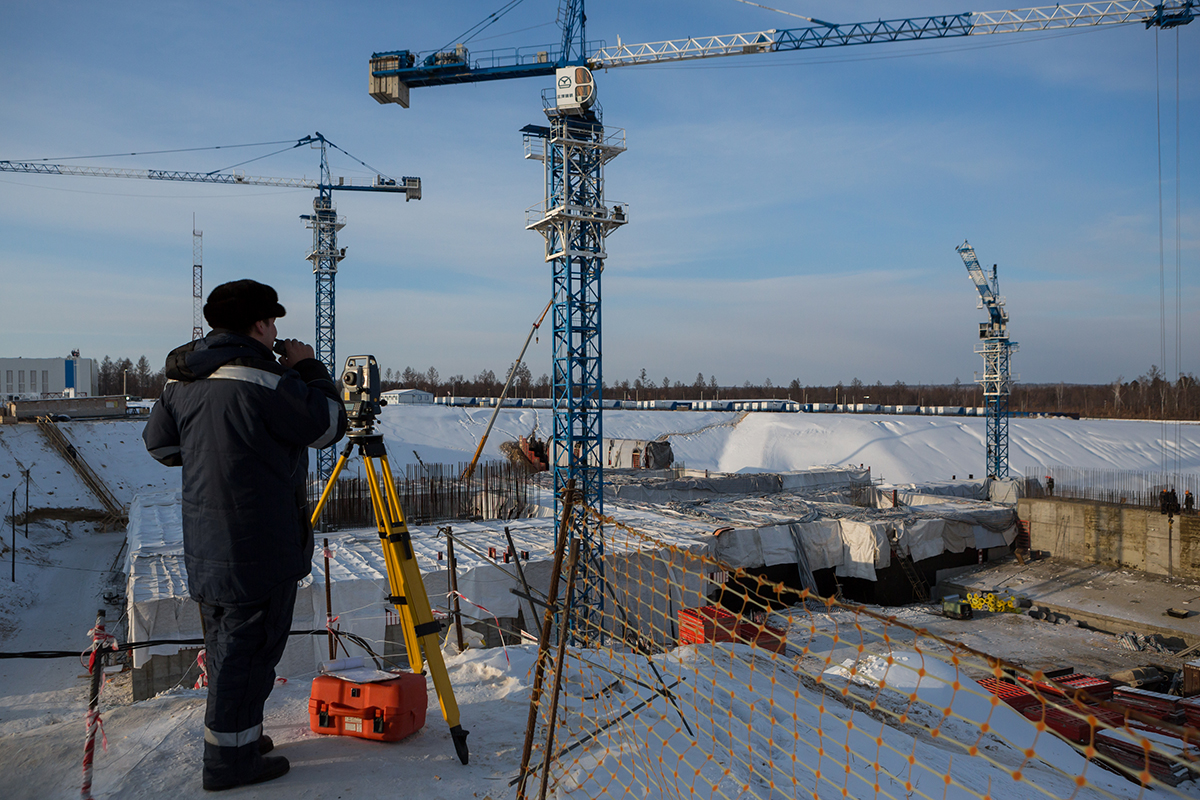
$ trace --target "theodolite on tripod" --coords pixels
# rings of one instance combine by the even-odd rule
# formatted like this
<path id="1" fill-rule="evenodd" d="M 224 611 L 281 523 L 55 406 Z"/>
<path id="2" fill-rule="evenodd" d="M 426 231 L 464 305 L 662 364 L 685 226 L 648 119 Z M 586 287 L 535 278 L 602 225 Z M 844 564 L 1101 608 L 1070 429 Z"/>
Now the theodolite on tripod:
<path id="1" fill-rule="evenodd" d="M 392 475 L 382 434 L 376 433 L 374 426 L 383 405 L 378 364 L 372 355 L 348 357 L 342 377 L 343 397 L 350 426 L 345 447 L 335 465 L 312 516 L 314 528 L 336 481 L 356 446 L 362 458 L 368 480 L 374 515 L 387 568 L 390 590 L 387 601 L 394 605 L 399 616 L 411 670 L 415 673 L 423 673 L 425 663 L 434 683 L 444 718 L 449 725 L 456 752 L 463 765 L 468 763 L 467 731 L 459 725 L 459 712 L 440 647 L 439 634 L 443 625 L 434 618 L 412 547 L 409 533 Z"/>

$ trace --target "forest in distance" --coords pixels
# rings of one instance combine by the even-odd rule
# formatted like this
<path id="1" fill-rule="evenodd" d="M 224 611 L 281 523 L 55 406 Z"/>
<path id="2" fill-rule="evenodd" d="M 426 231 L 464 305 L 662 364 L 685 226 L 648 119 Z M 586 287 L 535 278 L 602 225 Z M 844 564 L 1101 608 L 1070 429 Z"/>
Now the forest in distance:
<path id="1" fill-rule="evenodd" d="M 652 400 L 721 400 L 788 399 L 801 403 L 830 403 L 923 406 L 984 406 L 981 386 L 956 380 L 950 384 L 866 383 L 857 378 L 830 386 L 808 386 L 798 378 L 777 385 L 769 379 L 757 384 L 747 380 L 740 385 L 721 385 L 715 377 L 700 373 L 691 381 L 651 378 L 643 368 L 635 379 L 604 383 L 603 396 L 609 399 Z M 1015 383 L 1011 395 L 1011 412 L 1071 414 L 1094 418 L 1200 420 L 1200 388 L 1197 377 L 1187 372 L 1172 381 L 1155 365 L 1144 374 L 1128 381 L 1121 376 L 1106 384 Z M 512 364 L 500 375 L 488 368 L 471 377 L 458 374 L 443 378 L 434 366 L 425 371 L 382 369 L 382 390 L 409 388 L 425 390 L 437 396 L 499 397 Z M 158 398 L 166 379 L 162 369 L 154 370 L 144 354 L 136 362 L 104 356 L 97 371 L 100 395 L 124 394 L 144 398 Z M 526 363 L 518 365 L 509 397 L 551 397 L 551 381 L 546 373 L 535 379 Z"/>

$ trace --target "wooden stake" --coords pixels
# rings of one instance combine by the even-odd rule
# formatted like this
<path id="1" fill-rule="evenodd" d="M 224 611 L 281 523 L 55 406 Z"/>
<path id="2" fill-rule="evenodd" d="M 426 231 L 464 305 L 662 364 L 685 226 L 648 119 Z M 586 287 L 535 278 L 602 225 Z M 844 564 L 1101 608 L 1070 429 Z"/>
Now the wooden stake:
<path id="1" fill-rule="evenodd" d="M 329 551 L 329 546 L 328 539 L 324 537 L 323 542 L 324 570 L 327 627 L 327 632 L 329 655 L 331 661 L 336 659 L 336 641 L 332 629 L 332 618 L 331 597 Z"/>
<path id="2" fill-rule="evenodd" d="M 516 550 L 515 545 L 508 526 L 505 526 L 504 530 L 509 549 L 512 554 L 523 590 L 527 597 L 532 597 L 532 593 L 524 575 L 523 569 L 520 562 L 520 553 Z M 532 628 L 535 624 L 536 612 L 532 600 L 528 600 L 530 614 L 526 619 L 528 628 Z"/>
<path id="3" fill-rule="evenodd" d="M 83 781 L 81 789 L 81 800 L 92 800 L 92 784 L 95 738 L 99 723 L 98 703 L 105 662 L 104 642 L 105 638 L 105 621 L 106 613 L 104 609 L 100 609 L 92 632 L 93 640 L 89 669 L 91 674 L 88 712 L 86 716 L 87 726 L 83 767 Z"/>
<path id="4" fill-rule="evenodd" d="M 541 629 L 533 683 L 517 786 L 516 800 L 525 800 L 525 789 L 542 688 L 547 654 L 557 601 L 560 576 L 568 537 L 570 516 L 573 506 L 575 491 L 575 479 L 569 479 L 563 500 L 563 510 L 547 597 L 547 605 Z"/>
<path id="5" fill-rule="evenodd" d="M 447 539 L 447 553 L 449 585 L 451 593 L 453 605 L 452 609 L 455 625 L 458 648 L 460 653 L 464 651 L 465 647 L 457 580 L 457 565 L 454 547 L 454 541 L 451 527 L 447 526 L 445 530 Z"/>
<path id="6" fill-rule="evenodd" d="M 539 795 L 539 800 L 545 800 L 548 787 L 549 770 L 553 757 L 553 748 L 555 728 L 563 672 L 565 665 L 565 653 L 573 608 L 573 591 L 581 542 L 576 538 L 572 543 L 572 550 L 568 572 L 568 580 L 565 607 L 560 626 L 557 657 L 547 725 L 547 734 Z"/>

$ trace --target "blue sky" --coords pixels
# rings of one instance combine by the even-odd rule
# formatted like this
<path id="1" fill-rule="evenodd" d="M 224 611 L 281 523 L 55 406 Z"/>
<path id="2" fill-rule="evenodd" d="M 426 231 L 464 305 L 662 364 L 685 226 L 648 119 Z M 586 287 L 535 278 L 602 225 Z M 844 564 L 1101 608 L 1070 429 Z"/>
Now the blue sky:
<path id="1" fill-rule="evenodd" d="M 629 203 L 630 223 L 610 236 L 604 282 L 604 375 L 611 382 L 647 372 L 690 383 L 700 371 L 722 383 L 950 382 L 971 380 L 983 363 L 973 352 L 977 323 L 986 319 L 954 247 L 969 238 L 986 266 L 997 262 L 1019 350 L 1013 368 L 1025 382 L 1105 382 L 1161 364 L 1158 102 L 1160 106 L 1167 373 L 1175 374 L 1178 298 L 1181 371 L 1200 374 L 1200 23 L 1157 34 L 1139 25 L 890 44 L 618 69 L 597 75 L 606 125 L 627 130 L 628 149 L 607 170 L 607 197 Z M 389 369 L 437 367 L 442 376 L 506 369 L 550 294 L 540 235 L 523 230 L 524 210 L 542 197 L 541 164 L 524 160 L 519 128 L 542 121 L 543 78 L 413 90 L 411 109 L 379 105 L 366 94 L 371 52 L 444 46 L 501 4 L 492 2 L 5 3 L 8 38 L 0 56 L 0 159 L 18 160 L 291 140 L 316 131 L 384 173 L 422 177 L 424 199 L 353 193 L 335 195 L 347 254 L 337 277 L 337 358 L 370 351 Z M 191 337 L 191 217 L 204 232 L 205 289 L 247 276 L 275 285 L 289 311 L 280 334 L 312 341 L 314 288 L 302 215 L 311 210 L 312 192 L 0 173 L 0 352 L 7 356 L 147 356 L 157 365 L 167 350 Z M 803 21 L 729 0 L 594 1 L 588 5 L 588 38 L 626 43 L 797 26 Z M 884 2 L 774 0 L 768 4 L 836 23 L 1003 7 L 973 0 Z M 469 45 L 473 50 L 554 42 L 556 0 L 527 0 Z M 258 148 L 73 161 L 79 164 L 210 171 L 270 151 Z M 319 154 L 305 147 L 240 167 L 253 176 L 316 177 Z M 550 337 L 547 329 L 527 355 L 534 375 L 549 371 Z M 335 152 L 333 174 L 360 177 L 369 171 Z M 1176 294 L 1177 187 L 1180 284 Z"/>

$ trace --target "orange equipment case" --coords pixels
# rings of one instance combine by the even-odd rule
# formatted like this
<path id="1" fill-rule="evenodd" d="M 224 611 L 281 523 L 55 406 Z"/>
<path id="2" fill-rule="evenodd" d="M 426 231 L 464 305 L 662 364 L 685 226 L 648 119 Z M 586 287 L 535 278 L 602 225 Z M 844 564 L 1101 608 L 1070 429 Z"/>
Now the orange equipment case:
<path id="1" fill-rule="evenodd" d="M 313 680 L 309 704 L 310 726 L 312 731 L 323 734 L 351 736 L 379 741 L 398 741 L 424 727 L 428 702 L 427 697 L 426 678 L 424 674 L 402 673 L 393 679 L 369 683 L 356 683 L 330 675 L 320 675 Z"/>

